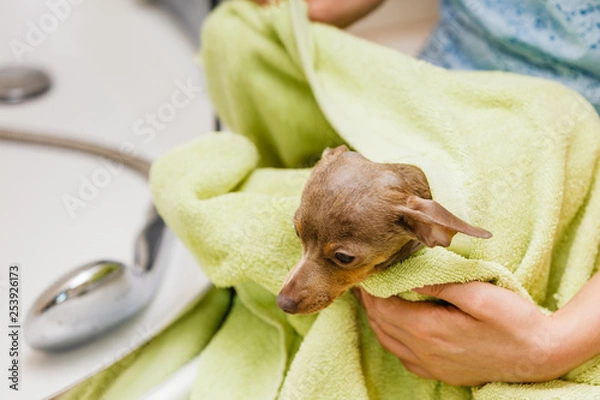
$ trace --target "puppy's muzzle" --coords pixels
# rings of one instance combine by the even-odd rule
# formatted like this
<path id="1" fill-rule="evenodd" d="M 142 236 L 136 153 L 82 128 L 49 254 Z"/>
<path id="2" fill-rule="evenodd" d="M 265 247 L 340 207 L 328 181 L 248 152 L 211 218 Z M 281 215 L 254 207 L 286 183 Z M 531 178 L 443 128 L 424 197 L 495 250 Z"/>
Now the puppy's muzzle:
<path id="1" fill-rule="evenodd" d="M 299 301 L 295 300 L 288 296 L 282 293 L 279 293 L 279 294 L 276 301 L 279 308 L 283 310 L 285 312 L 290 314 L 294 314 L 297 313 L 298 307 L 299 305 Z"/>
<path id="2" fill-rule="evenodd" d="M 301 282 L 303 282 L 307 273 L 305 260 L 304 258 L 292 268 L 286 277 L 285 281 L 281 290 L 277 297 L 277 304 L 280 309 L 287 313 L 292 314 L 298 313 L 300 304 L 307 293 Z"/>

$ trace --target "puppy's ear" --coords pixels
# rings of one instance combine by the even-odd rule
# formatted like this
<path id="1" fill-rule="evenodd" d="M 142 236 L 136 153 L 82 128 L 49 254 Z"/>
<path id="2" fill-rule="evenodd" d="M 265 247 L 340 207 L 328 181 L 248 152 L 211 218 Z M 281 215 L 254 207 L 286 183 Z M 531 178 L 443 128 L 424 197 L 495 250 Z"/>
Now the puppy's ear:
<path id="1" fill-rule="evenodd" d="M 331 157 L 336 157 L 341 154 L 350 150 L 348 148 L 346 145 L 340 145 L 340 146 L 333 148 L 329 148 L 329 147 L 324 150 L 322 154 L 321 159 L 323 159 Z"/>
<path id="2" fill-rule="evenodd" d="M 425 199 L 415 196 L 409 196 L 406 206 L 398 206 L 399 216 L 399 222 L 406 228 L 413 232 L 418 240 L 429 247 L 441 246 L 446 247 L 450 245 L 452 239 L 457 232 L 460 232 L 474 237 L 487 239 L 492 237 L 491 233 L 481 228 L 475 227 L 458 218 L 438 203 L 433 200 Z"/>

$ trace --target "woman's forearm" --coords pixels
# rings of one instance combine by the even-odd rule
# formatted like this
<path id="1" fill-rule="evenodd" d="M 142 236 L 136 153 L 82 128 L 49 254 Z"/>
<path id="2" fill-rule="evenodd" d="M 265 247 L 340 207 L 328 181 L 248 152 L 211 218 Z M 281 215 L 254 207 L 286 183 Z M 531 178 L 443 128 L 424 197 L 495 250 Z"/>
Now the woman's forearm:
<path id="1" fill-rule="evenodd" d="M 308 13 L 311 20 L 323 23 L 334 25 L 341 28 L 344 28 L 359 20 L 367 15 L 385 1 L 383 0 L 307 0 L 308 9 Z M 279 2 L 277 0 L 254 0 L 257 4 L 266 5 Z"/>
<path id="2" fill-rule="evenodd" d="M 385 0 L 346 0 L 342 1 L 334 0 L 309 0 L 308 5 L 309 15 L 312 20 L 330 24 L 343 28 L 348 26 L 362 18 L 379 6 Z"/>
<path id="3" fill-rule="evenodd" d="M 560 333 L 561 343 L 556 343 L 555 360 L 554 364 L 559 368 L 555 375 L 563 375 L 569 371 L 593 357 L 600 354 L 600 274 L 596 274 L 584 286 L 565 306 L 552 315 L 553 324 Z"/>

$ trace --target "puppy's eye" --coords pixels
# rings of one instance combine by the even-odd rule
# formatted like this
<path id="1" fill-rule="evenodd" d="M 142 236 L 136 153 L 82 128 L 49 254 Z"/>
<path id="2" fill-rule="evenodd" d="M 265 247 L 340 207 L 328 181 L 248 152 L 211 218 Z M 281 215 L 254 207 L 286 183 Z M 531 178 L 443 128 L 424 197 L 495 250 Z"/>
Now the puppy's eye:
<path id="1" fill-rule="evenodd" d="M 355 258 L 356 257 L 340 252 L 336 252 L 335 254 L 335 258 L 339 261 L 344 264 L 348 264 L 352 262 Z"/>

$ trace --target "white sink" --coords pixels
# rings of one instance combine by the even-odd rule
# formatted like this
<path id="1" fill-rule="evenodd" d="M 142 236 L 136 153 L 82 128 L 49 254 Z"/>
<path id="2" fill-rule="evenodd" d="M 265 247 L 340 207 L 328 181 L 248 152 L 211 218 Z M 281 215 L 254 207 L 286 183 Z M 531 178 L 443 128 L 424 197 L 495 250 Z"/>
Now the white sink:
<path id="1" fill-rule="evenodd" d="M 213 129 L 213 116 L 204 87 L 201 70 L 193 61 L 196 49 L 175 22 L 165 13 L 142 2 L 129 0 L 75 1 L 3 0 L 0 6 L 0 42 L 8 45 L 0 46 L 0 65 L 19 63 L 37 65 L 47 70 L 53 78 L 53 87 L 44 97 L 19 105 L 0 105 L 0 125 L 83 138 L 119 147 L 131 146 L 141 155 L 152 159 L 172 147 Z M 107 258 L 131 262 L 133 255 L 133 239 L 143 223 L 150 201 L 146 182 L 130 171 L 113 172 L 96 158 L 64 151 L 51 150 L 0 141 L 0 287 L 1 326 L 8 327 L 7 313 L 8 265 L 18 263 L 21 269 L 20 322 L 35 298 L 49 283 L 68 270 L 92 260 Z M 63 354 L 47 354 L 34 351 L 23 342 L 21 329 L 20 360 L 21 381 L 18 394 L 8 389 L 6 368 L 2 376 L 0 398 L 34 399 L 51 395 L 104 366 L 112 363 L 144 341 L 167 323 L 207 285 L 207 280 L 192 259 L 178 244 L 157 297 L 147 310 L 126 325 L 90 345 Z M 99 174 L 109 178 L 104 186 L 82 207 L 69 211 L 64 199 L 69 196 L 80 197 L 79 190 L 84 180 L 93 181 Z M 8 337 L 4 333 L 0 338 L 0 347 L 7 362 Z M 62 8 L 50 9 L 49 4 L 62 4 Z"/>

